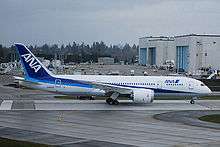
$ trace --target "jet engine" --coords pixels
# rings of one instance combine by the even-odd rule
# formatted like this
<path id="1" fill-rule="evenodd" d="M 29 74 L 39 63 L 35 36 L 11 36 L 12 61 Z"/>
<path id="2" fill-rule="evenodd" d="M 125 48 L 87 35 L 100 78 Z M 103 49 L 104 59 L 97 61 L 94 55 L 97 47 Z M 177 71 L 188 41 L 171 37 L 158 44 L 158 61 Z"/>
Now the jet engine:
<path id="1" fill-rule="evenodd" d="M 133 92 L 131 96 L 132 100 L 136 103 L 152 103 L 154 99 L 154 91 L 149 89 L 133 89 Z"/>

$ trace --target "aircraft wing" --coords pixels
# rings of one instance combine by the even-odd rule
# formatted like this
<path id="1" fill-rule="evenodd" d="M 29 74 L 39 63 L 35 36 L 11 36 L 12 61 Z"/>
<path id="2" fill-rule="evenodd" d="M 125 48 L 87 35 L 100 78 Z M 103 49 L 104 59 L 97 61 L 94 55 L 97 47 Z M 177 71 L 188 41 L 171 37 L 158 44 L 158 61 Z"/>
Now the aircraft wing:
<path id="1" fill-rule="evenodd" d="M 16 76 L 13 76 L 13 78 L 17 81 L 25 81 L 25 78 Z"/>
<path id="2" fill-rule="evenodd" d="M 132 89 L 125 87 L 123 87 L 119 85 L 113 85 L 106 83 L 96 82 L 84 81 L 80 80 L 81 83 L 89 84 L 91 85 L 95 88 L 100 89 L 106 91 L 106 93 L 112 93 L 117 92 L 121 94 L 130 94 L 132 93 Z"/>

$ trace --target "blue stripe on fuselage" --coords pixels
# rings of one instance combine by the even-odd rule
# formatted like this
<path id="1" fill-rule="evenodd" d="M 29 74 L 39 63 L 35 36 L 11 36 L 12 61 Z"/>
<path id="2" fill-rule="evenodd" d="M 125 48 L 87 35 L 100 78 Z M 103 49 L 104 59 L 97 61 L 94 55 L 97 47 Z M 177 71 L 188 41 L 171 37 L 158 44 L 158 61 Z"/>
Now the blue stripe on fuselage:
<path id="1" fill-rule="evenodd" d="M 69 79 L 55 78 L 51 76 L 50 78 L 40 78 L 36 79 L 27 77 L 25 78 L 27 81 L 36 82 L 40 82 L 50 84 L 55 84 L 55 80 L 59 80 L 61 81 L 61 85 L 70 86 L 74 86 L 88 88 L 93 88 L 92 85 L 83 83 L 78 81 Z"/>
<path id="2" fill-rule="evenodd" d="M 171 90 L 156 88 L 147 87 L 133 86 L 127 85 L 113 84 L 105 83 L 111 85 L 124 87 L 133 88 L 148 89 L 153 90 L 155 94 L 156 93 L 193 93 L 191 92 L 187 92 L 181 91 Z"/>

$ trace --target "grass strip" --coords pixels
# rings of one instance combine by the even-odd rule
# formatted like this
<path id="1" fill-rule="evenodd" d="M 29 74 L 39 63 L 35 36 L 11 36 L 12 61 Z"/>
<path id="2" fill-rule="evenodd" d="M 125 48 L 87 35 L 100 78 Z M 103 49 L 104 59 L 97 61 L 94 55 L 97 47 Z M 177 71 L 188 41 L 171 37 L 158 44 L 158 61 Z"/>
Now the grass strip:
<path id="1" fill-rule="evenodd" d="M 0 146 L 3 147 L 53 147 L 50 145 L 48 145 L 36 143 L 25 141 L 11 140 L 13 139 L 1 138 L 0 136 Z"/>
<path id="2" fill-rule="evenodd" d="M 199 120 L 210 122 L 216 123 L 220 123 L 220 114 L 215 114 L 211 115 L 206 115 L 199 118 Z"/>

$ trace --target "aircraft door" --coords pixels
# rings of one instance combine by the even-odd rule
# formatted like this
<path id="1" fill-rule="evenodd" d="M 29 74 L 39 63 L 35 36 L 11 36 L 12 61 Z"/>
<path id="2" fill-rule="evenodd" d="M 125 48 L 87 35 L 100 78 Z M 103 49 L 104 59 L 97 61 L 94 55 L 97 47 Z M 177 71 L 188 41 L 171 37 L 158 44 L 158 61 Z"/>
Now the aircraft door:
<path id="1" fill-rule="evenodd" d="M 162 81 L 158 81 L 157 84 L 157 89 L 162 89 L 163 87 L 163 82 Z"/>
<path id="2" fill-rule="evenodd" d="M 188 86 L 189 90 L 193 90 L 193 82 L 191 81 L 189 81 Z"/>
<path id="3" fill-rule="evenodd" d="M 60 79 L 56 79 L 55 82 L 55 88 L 60 88 L 61 86 L 61 80 Z"/>

